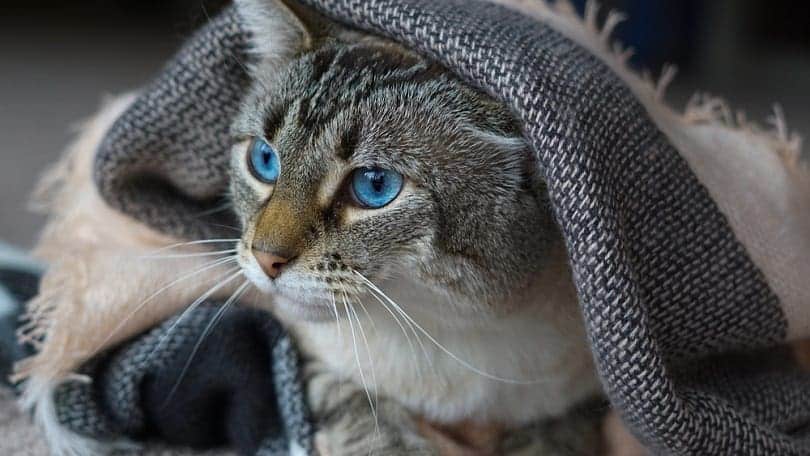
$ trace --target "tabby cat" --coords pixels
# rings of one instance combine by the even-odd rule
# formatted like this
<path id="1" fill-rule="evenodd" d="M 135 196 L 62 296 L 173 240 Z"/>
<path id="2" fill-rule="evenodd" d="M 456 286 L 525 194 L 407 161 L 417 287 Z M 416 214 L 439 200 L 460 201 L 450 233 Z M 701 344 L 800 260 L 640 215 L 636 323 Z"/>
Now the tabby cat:
<path id="1" fill-rule="evenodd" d="M 558 416 L 599 390 L 576 301 L 561 234 L 552 217 L 541 176 L 510 112 L 485 94 L 464 84 L 441 66 L 394 43 L 346 29 L 293 2 L 277 0 L 237 0 L 240 13 L 253 37 L 252 87 L 233 126 L 231 197 L 243 228 L 237 256 L 244 273 L 266 296 L 267 307 L 288 324 L 317 372 L 334 380 L 313 380 L 309 389 L 317 416 L 327 420 L 327 403 L 337 408 L 338 392 L 324 400 L 328 385 L 350 382 L 365 393 L 357 406 L 367 416 L 350 424 L 373 423 L 378 437 L 363 444 L 392 445 L 379 435 L 395 417 L 386 404 L 394 403 L 433 428 L 469 423 L 513 429 L 542 418 Z M 424 445 L 417 437 L 403 446 Z"/>

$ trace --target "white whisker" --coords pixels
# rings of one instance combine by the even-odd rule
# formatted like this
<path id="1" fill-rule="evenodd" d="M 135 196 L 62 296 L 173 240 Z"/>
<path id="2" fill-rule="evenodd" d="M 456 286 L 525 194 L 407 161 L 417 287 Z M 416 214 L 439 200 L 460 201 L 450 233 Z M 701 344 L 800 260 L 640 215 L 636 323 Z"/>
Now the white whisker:
<path id="1" fill-rule="evenodd" d="M 370 345 L 366 336 L 362 323 L 354 306 L 350 306 L 349 309 L 357 322 L 360 334 L 366 347 L 366 353 L 370 368 L 371 368 L 372 383 L 375 389 L 374 396 L 374 401 L 375 407 L 379 402 L 379 392 L 373 358 L 371 351 Z M 376 435 L 379 436 L 379 423 L 375 412 L 375 427 Z"/>
<path id="2" fill-rule="evenodd" d="M 179 317 L 175 320 L 161 337 L 153 350 L 149 354 L 147 359 L 151 359 L 155 352 L 163 348 L 163 346 L 177 326 L 192 312 L 203 303 L 203 302 L 217 291 L 229 283 L 243 274 L 238 265 L 237 267 L 229 270 L 224 274 L 232 274 L 212 287 L 198 298 L 181 313 Z"/>
<path id="3" fill-rule="evenodd" d="M 409 346 L 412 357 L 412 362 L 421 376 L 422 371 L 422 367 L 418 360 L 414 343 L 410 335 L 400 320 L 400 319 L 389 307 L 385 301 L 384 301 L 373 292 L 369 294 L 376 299 L 388 313 L 389 313 L 400 328 Z M 366 284 L 366 288 L 370 288 Z M 423 354 L 427 357 L 427 353 Z M 410 329 L 414 332 L 413 328 Z"/>
<path id="4" fill-rule="evenodd" d="M 373 416 L 375 420 L 376 426 L 379 423 L 374 403 L 371 396 L 361 363 L 354 326 L 349 309 L 348 299 L 344 289 L 342 294 L 344 307 L 350 327 L 354 351 L 355 359 L 358 368 L 360 379 L 368 401 Z"/>
<path id="5" fill-rule="evenodd" d="M 237 249 L 229 249 L 225 250 L 206 252 L 199 252 L 183 254 L 158 255 L 152 254 L 142 256 L 139 258 L 146 259 L 176 259 L 189 258 L 211 256 L 237 253 Z"/>
<path id="6" fill-rule="evenodd" d="M 197 213 L 192 215 L 193 217 L 198 218 L 224 211 L 229 209 L 233 206 L 229 201 L 220 205 L 207 210 L 201 211 Z"/>
<path id="7" fill-rule="evenodd" d="M 424 336 L 416 330 L 413 320 L 406 315 L 402 315 L 404 311 L 400 308 L 394 307 L 394 311 L 404 318 L 403 319 L 413 334 L 417 342 L 429 368 L 430 368 L 435 372 L 435 367 L 431 355 L 429 354 L 424 342 L 423 341 Z M 376 292 L 372 289 L 371 289 L 373 296 Z M 388 299 L 385 295 L 384 297 Z"/>
<path id="8" fill-rule="evenodd" d="M 433 362 L 427 350 L 419 332 L 417 332 L 412 323 L 406 318 L 404 318 L 405 323 L 412 332 L 429 367 L 433 368 Z M 371 296 L 375 298 L 388 312 L 392 314 L 397 322 L 400 323 L 399 320 L 388 305 L 378 296 L 375 290 L 380 290 L 375 286 L 371 288 L 372 283 L 364 276 L 352 268 L 352 272 L 360 276 L 365 283 L 366 287 L 371 291 Z M 385 294 L 380 292 L 386 300 L 391 300 Z M 409 335 L 404 330 L 406 337 Z"/>
<path id="9" fill-rule="evenodd" d="M 338 337 L 340 345 L 343 345 L 342 327 L 340 318 L 336 303 L 335 296 L 334 292 L 330 291 L 331 305 L 333 309 L 335 317 L 335 322 L 337 327 Z"/>
<path id="10" fill-rule="evenodd" d="M 477 374 L 489 379 L 506 383 L 524 385 L 530 385 L 545 382 L 546 380 L 542 379 L 526 381 L 505 378 L 483 371 L 457 356 L 441 344 L 419 324 L 415 321 L 397 304 L 367 278 L 357 271 L 354 271 L 369 287 L 378 293 L 404 318 L 415 326 L 421 332 L 438 348 L 457 362 L 469 370 Z"/>
<path id="11" fill-rule="evenodd" d="M 149 253 L 153 254 L 182 247 L 203 244 L 236 242 L 240 241 L 240 238 L 233 238 L 231 239 L 210 239 L 193 241 L 173 244 L 163 247 L 154 250 Z"/>
<path id="12" fill-rule="evenodd" d="M 243 230 L 241 228 L 228 225 L 221 224 L 209 222 L 201 222 L 211 226 L 225 228 L 237 233 L 241 234 Z"/>
<path id="13" fill-rule="evenodd" d="M 227 258 L 217 259 L 203 266 L 183 275 L 160 288 L 148 297 L 133 309 L 110 333 L 99 345 L 94 351 L 95 354 L 102 349 L 124 326 L 128 322 L 150 302 L 162 293 L 179 283 L 190 278 L 209 270 L 228 263 L 236 261 L 236 257 L 229 257 Z"/>
<path id="14" fill-rule="evenodd" d="M 372 327 L 372 329 L 376 334 L 377 330 L 376 325 L 373 318 L 372 317 L 366 307 L 364 303 L 357 297 L 356 297 L 352 300 L 357 303 L 363 311 L 366 316 Z"/>
<path id="15" fill-rule="evenodd" d="M 216 312 L 204 329 L 192 350 L 189 357 L 179 375 L 175 384 L 166 398 L 164 405 L 171 399 L 180 385 L 192 362 L 206 338 L 232 304 L 242 297 L 247 289 L 252 284 L 246 280 Z"/>

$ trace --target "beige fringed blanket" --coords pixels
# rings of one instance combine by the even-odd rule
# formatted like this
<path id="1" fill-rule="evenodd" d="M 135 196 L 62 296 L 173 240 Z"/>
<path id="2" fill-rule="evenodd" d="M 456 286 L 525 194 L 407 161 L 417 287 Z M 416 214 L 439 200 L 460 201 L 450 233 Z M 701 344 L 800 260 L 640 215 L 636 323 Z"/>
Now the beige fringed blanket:
<path id="1" fill-rule="evenodd" d="M 738 375 L 740 382 L 717 383 L 722 374 L 694 384 L 682 372 L 683 362 L 736 350 L 769 346 L 810 336 L 810 174 L 800 158 L 801 139 L 791 134 L 778 111 L 765 129 L 736 116 L 721 99 L 697 96 L 681 114 L 662 103 L 664 89 L 674 74 L 667 70 L 657 84 L 626 69 L 627 52 L 610 41 L 610 32 L 621 17 L 612 13 L 600 27 L 593 2 L 582 19 L 567 2 L 500 0 L 508 9 L 480 2 L 310 0 L 306 2 L 339 20 L 397 40 L 431 56 L 512 107 L 522 121 L 547 181 L 556 215 L 564 231 L 593 350 L 607 394 L 633 432 L 652 449 L 681 454 L 715 454 L 733 442 L 742 454 L 800 454 L 809 450 L 802 439 L 786 432 L 782 416 L 793 423 L 810 417 L 810 411 L 783 402 L 795 391 L 810 391 L 800 378 Z M 76 368 L 99 352 L 151 327 L 179 311 L 209 288 L 209 280 L 224 273 L 215 265 L 177 286 L 165 286 L 207 266 L 194 257 L 157 263 L 142 260 L 149 252 L 212 233 L 183 224 L 184 207 L 177 201 L 166 201 L 178 218 L 157 210 L 149 216 L 138 215 L 144 201 L 126 201 L 117 154 L 128 149 L 110 148 L 138 123 L 131 113 L 160 115 L 160 100 L 167 99 L 166 86 L 181 91 L 178 103 L 200 101 L 184 91 L 182 65 L 192 65 L 196 76 L 238 85 L 241 78 L 226 78 L 208 57 L 188 60 L 191 55 L 239 52 L 238 35 L 227 15 L 208 27 L 220 41 L 193 42 L 144 93 L 114 99 L 92 120 L 58 166 L 45 177 L 38 199 L 50 217 L 36 251 L 50 266 L 22 337 L 36 343 L 40 354 L 19 364 L 18 379 L 28 379 L 22 405 L 33 410 L 56 451 L 82 451 L 93 443 L 63 429 L 57 421 L 51 394 L 56 385 L 73 378 Z M 157 158 L 178 145 L 168 145 L 165 150 L 141 150 L 126 163 L 143 158 L 157 173 L 188 187 L 191 197 L 220 189 L 225 176 L 194 187 Z M 215 147 L 227 141 L 227 121 L 222 121 L 222 135 L 194 150 L 221 168 L 225 152 Z M 227 99 L 222 112 L 231 112 L 238 100 Z M 772 402 L 756 403 L 754 390 Z M 201 251 L 201 245 L 179 248 L 184 252 Z M 230 296 L 228 287 L 215 292 L 215 297 Z M 238 92 L 239 87 L 229 87 L 216 96 Z M 144 100 L 151 100 L 153 111 L 144 111 Z M 527 36 L 537 47 L 526 50 Z"/>

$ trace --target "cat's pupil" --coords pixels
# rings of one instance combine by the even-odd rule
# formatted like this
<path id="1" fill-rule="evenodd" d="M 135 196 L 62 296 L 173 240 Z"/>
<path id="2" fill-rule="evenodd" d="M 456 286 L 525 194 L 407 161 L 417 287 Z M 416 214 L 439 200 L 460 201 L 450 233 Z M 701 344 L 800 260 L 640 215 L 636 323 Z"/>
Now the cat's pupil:
<path id="1" fill-rule="evenodd" d="M 262 153 L 262 161 L 264 165 L 269 165 L 272 157 L 270 153 L 265 151 L 265 152 Z"/>
<path id="2" fill-rule="evenodd" d="M 375 192 L 379 193 L 383 191 L 385 187 L 385 174 L 380 172 L 373 172 L 371 179 L 372 188 Z"/>

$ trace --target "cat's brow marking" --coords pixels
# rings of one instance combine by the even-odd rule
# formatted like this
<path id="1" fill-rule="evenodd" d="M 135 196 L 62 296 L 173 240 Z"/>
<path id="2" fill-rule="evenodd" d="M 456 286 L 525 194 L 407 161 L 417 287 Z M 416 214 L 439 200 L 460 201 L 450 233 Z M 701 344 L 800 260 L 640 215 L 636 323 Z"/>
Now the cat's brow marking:
<path id="1" fill-rule="evenodd" d="M 340 191 L 340 187 L 344 180 L 346 175 L 345 171 L 339 167 L 330 166 L 329 169 L 322 179 L 319 186 L 317 194 L 317 203 L 319 208 L 323 210 L 332 206 L 337 193 Z"/>
<path id="2" fill-rule="evenodd" d="M 264 136 L 269 140 L 273 140 L 280 129 L 283 126 L 284 120 L 290 108 L 290 104 L 287 103 L 283 105 L 276 107 L 269 111 L 265 118 L 265 121 L 263 127 Z"/>
<path id="3" fill-rule="evenodd" d="M 441 76 L 442 72 L 436 66 L 428 65 L 417 57 L 389 53 L 378 47 L 370 48 L 362 46 L 341 49 L 325 48 L 317 51 L 313 63 L 311 79 L 317 81 L 316 85 L 306 93 L 297 113 L 297 119 L 303 128 L 313 131 L 326 124 L 341 112 L 380 91 L 407 84 L 422 83 Z M 363 72 L 358 72 L 356 68 L 364 68 Z"/>
<path id="4" fill-rule="evenodd" d="M 356 149 L 360 139 L 362 125 L 359 120 L 353 119 L 348 127 L 343 130 L 339 138 L 339 142 L 336 148 L 335 153 L 337 157 L 345 161 L 349 160 Z"/>

